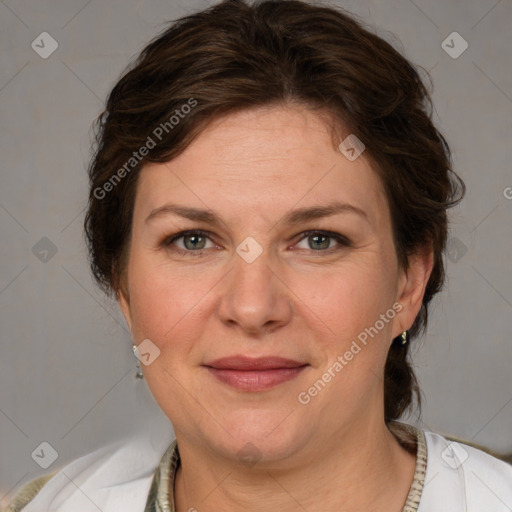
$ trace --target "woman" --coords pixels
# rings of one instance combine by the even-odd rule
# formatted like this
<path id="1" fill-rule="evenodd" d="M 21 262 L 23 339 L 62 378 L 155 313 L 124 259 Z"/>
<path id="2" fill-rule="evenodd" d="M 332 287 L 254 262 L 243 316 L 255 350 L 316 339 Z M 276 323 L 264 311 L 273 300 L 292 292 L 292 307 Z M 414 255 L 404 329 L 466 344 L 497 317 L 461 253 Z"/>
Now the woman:
<path id="1" fill-rule="evenodd" d="M 443 253 L 447 234 L 447 209 L 461 201 L 465 185 L 451 169 L 450 148 L 430 120 L 429 95 L 412 65 L 393 48 L 342 11 L 297 1 L 267 1 L 251 6 L 241 1 L 226 1 L 177 22 L 147 46 L 131 69 L 116 84 L 98 121 L 98 146 L 90 167 L 90 197 L 85 226 L 93 274 L 104 291 L 114 294 L 131 330 L 147 385 L 174 428 L 176 439 L 162 455 L 144 436 L 89 454 L 23 488 L 9 510 L 42 511 L 209 511 L 312 510 L 412 512 L 503 511 L 512 509 L 512 466 L 478 449 L 397 421 L 420 394 L 407 354 L 410 344 L 427 326 L 428 304 L 444 283 Z"/>

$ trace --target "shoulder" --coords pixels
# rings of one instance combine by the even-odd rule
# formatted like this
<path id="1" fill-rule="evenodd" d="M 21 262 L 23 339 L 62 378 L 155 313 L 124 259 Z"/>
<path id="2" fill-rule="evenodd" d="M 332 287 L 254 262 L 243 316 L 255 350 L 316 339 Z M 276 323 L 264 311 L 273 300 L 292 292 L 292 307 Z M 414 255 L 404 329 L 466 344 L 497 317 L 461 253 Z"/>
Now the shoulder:
<path id="1" fill-rule="evenodd" d="M 458 510 L 495 512 L 510 511 L 512 507 L 512 465 L 484 451 L 461 440 L 453 440 L 434 432 L 424 431 L 427 453 L 427 464 L 423 491 L 418 512 L 429 512 L 434 509 L 439 512 Z"/>
<path id="2" fill-rule="evenodd" d="M 7 512 L 13 512 L 23 510 L 30 502 L 31 506 L 27 510 L 32 510 L 33 507 L 40 508 L 39 504 L 44 502 L 48 507 L 61 496 L 66 494 L 68 490 L 70 479 L 74 477 L 83 478 L 89 472 L 95 472 L 111 459 L 120 447 L 117 443 L 99 449 L 84 455 L 70 462 L 62 467 L 58 470 L 34 479 L 23 485 L 7 508 Z"/>
<path id="3" fill-rule="evenodd" d="M 18 492 L 8 506 L 5 512 L 20 512 L 28 503 L 32 501 L 37 494 L 41 489 L 56 473 L 56 472 L 38 477 L 25 484 Z"/>
<path id="4" fill-rule="evenodd" d="M 103 512 L 119 512 L 119 510 L 144 510 L 154 475 L 163 454 L 168 445 L 168 441 L 164 439 L 156 440 L 140 436 L 112 443 L 72 461 L 54 472 L 31 481 L 23 486 L 17 493 L 9 505 L 7 512 L 17 512 L 22 510 L 26 512 L 69 512 L 90 509 L 92 503 Z"/>

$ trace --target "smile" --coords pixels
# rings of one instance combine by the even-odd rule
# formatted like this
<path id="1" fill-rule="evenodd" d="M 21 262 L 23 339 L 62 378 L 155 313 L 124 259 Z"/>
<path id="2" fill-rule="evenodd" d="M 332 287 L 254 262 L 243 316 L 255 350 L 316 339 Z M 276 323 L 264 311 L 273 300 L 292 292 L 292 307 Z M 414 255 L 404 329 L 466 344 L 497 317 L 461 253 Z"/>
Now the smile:
<path id="1" fill-rule="evenodd" d="M 268 390 L 280 384 L 288 381 L 296 377 L 309 365 L 288 359 L 276 357 L 270 357 L 254 359 L 238 356 L 223 358 L 204 365 L 212 375 L 222 382 L 241 391 L 255 392 Z"/>

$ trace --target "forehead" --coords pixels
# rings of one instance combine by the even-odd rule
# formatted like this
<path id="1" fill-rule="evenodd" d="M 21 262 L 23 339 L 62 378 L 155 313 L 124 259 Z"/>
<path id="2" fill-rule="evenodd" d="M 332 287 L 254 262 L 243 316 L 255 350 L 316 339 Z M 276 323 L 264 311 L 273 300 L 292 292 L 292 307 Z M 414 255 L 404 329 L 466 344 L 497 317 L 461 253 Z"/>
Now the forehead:
<path id="1" fill-rule="evenodd" d="M 333 143 L 331 132 L 324 120 L 310 110 L 286 107 L 267 107 L 244 111 L 215 120 L 197 137 L 181 155 L 166 163 L 153 163 L 145 165 L 139 178 L 136 205 L 136 216 L 147 215 L 154 209 L 170 201 L 221 212 L 228 208 L 237 215 L 260 214 L 267 217 L 292 208 L 341 201 L 350 203 L 366 211 L 370 219 L 378 223 L 387 204 L 381 184 L 364 153 L 353 161 L 348 160 Z"/>

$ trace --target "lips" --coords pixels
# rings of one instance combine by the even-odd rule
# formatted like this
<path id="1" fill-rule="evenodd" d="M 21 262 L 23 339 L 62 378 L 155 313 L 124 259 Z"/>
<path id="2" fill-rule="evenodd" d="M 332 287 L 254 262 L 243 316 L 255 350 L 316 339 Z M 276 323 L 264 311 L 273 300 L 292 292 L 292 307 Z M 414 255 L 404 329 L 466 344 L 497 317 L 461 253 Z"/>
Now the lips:
<path id="1" fill-rule="evenodd" d="M 219 359 L 205 364 L 207 366 L 219 369 L 236 370 L 244 370 L 248 371 L 255 370 L 265 370 L 300 367 L 306 365 L 304 363 L 293 360 L 280 357 L 272 357 L 250 358 L 242 356 L 232 356 Z"/>
<path id="2" fill-rule="evenodd" d="M 249 358 L 242 356 L 230 356 L 212 361 L 204 365 L 207 370 L 220 381 L 230 386 L 242 391 L 250 391 L 254 392 L 267 390 L 292 379 L 299 375 L 309 364 L 285 358 L 275 357 Z"/>

